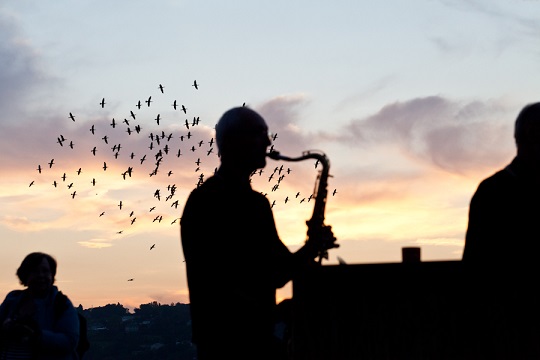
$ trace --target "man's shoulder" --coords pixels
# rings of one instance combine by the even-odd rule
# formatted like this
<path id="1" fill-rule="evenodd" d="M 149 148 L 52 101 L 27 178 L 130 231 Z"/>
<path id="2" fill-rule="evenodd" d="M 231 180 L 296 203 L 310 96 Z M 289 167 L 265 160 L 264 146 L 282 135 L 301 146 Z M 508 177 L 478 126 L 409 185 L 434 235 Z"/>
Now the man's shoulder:
<path id="1" fill-rule="evenodd" d="M 16 290 L 12 290 L 9 292 L 7 294 L 5 298 L 6 301 L 12 301 L 17 300 L 24 294 L 24 290 L 18 289 Z"/>
<path id="2" fill-rule="evenodd" d="M 512 169 L 509 165 L 504 168 L 497 171 L 480 182 L 480 186 L 489 187 L 497 186 L 508 184 L 512 184 L 517 180 L 517 176 L 513 173 Z"/>
<path id="3" fill-rule="evenodd" d="M 3 317 L 5 315 L 5 311 L 10 311 L 7 309 L 10 309 L 18 303 L 21 299 L 24 293 L 24 290 L 13 290 L 9 292 L 8 292 L 1 304 L 0 307 L 2 310 L 1 312 Z"/>
<path id="4" fill-rule="evenodd" d="M 513 197 L 516 191 L 519 191 L 519 177 L 512 172 L 510 165 L 497 171 L 480 182 L 476 191 L 474 197 L 478 199 L 483 198 L 481 199 L 492 198 L 495 202 L 502 197 Z"/>

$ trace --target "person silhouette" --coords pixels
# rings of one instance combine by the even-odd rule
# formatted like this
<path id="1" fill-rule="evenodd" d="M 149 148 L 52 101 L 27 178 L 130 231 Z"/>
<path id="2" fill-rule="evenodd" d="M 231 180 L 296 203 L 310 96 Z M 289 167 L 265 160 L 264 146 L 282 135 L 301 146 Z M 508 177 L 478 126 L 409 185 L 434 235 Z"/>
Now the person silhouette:
<path id="1" fill-rule="evenodd" d="M 540 271 L 540 234 L 538 205 L 540 201 L 540 103 L 532 103 L 523 107 L 516 118 L 514 128 L 514 137 L 517 150 L 513 159 L 507 166 L 481 181 L 472 198 L 469 207 L 468 222 L 462 259 L 469 283 L 468 294 L 471 300 L 467 311 L 474 326 L 470 327 L 475 334 L 469 339 L 476 352 L 475 357 L 484 356 L 492 356 L 516 359 L 525 358 L 540 358 L 540 313 L 538 309 L 539 299 L 536 284 Z"/>
<path id="2" fill-rule="evenodd" d="M 181 242 L 184 254 L 189 293 L 192 327 L 192 342 L 196 345 L 199 360 L 232 358 L 237 359 L 277 359 L 285 356 L 274 335 L 274 327 L 276 320 L 276 290 L 282 287 L 304 270 L 317 265 L 315 259 L 323 243 L 327 248 L 338 247 L 330 226 L 325 226 L 316 233 L 311 235 L 302 247 L 293 253 L 287 248 L 278 235 L 271 207 L 267 197 L 251 188 L 251 173 L 266 166 L 267 149 L 271 143 L 266 122 L 258 113 L 246 106 L 231 108 L 221 116 L 215 127 L 215 137 L 220 163 L 218 171 L 189 193 L 181 218 Z"/>
<path id="3" fill-rule="evenodd" d="M 78 359 L 76 348 L 79 336 L 79 321 L 76 309 L 68 298 L 60 292 L 54 284 L 57 267 L 57 262 L 52 256 L 41 252 L 32 252 L 25 257 L 16 272 L 20 282 L 27 289 L 10 291 L 0 306 L 0 359 L 54 359 L 59 360 Z M 61 297 L 62 303 L 54 300 Z"/>

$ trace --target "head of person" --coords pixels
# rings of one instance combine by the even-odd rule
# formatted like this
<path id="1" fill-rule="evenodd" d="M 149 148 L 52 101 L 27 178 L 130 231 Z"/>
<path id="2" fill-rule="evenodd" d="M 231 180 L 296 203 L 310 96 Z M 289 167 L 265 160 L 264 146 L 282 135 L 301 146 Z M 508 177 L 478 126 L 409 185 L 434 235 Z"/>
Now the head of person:
<path id="1" fill-rule="evenodd" d="M 519 113 L 515 122 L 514 136 L 517 148 L 518 156 L 523 159 L 534 164 L 535 166 L 540 168 L 540 102 L 527 104 Z"/>
<path id="2" fill-rule="evenodd" d="M 263 117 L 253 110 L 247 107 L 235 107 L 225 112 L 218 121 L 215 128 L 216 134 L 216 143 L 222 165 L 231 168 L 248 173 L 266 166 L 266 157 L 267 149 L 271 142 L 268 133 L 268 127 Z"/>
<path id="3" fill-rule="evenodd" d="M 32 292 L 36 294 L 46 294 L 54 283 L 57 267 L 57 261 L 51 256 L 41 252 L 33 252 L 26 256 L 17 270 L 16 274 L 21 284 L 25 286 Z"/>

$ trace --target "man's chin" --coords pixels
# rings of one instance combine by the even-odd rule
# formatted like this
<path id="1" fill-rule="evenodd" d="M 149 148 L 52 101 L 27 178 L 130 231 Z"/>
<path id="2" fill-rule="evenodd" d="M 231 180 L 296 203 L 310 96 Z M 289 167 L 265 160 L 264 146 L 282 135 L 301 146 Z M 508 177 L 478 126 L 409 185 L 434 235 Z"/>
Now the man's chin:
<path id="1" fill-rule="evenodd" d="M 257 169 L 260 169 L 265 167 L 267 162 L 266 163 L 266 158 L 262 159 L 259 163 L 257 167 Z"/>

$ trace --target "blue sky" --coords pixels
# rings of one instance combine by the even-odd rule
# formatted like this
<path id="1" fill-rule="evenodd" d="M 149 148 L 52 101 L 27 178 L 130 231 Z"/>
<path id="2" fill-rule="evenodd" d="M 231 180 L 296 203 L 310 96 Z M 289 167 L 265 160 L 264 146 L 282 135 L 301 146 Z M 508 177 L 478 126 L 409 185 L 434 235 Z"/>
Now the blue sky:
<path id="1" fill-rule="evenodd" d="M 0 233 L 4 250 L 0 256 L 0 289 L 5 292 L 19 286 L 13 273 L 27 252 L 41 250 L 57 256 L 59 263 L 58 285 L 85 307 L 121 302 L 130 307 L 149 302 L 188 302 L 178 227 L 170 223 L 181 214 L 183 201 L 201 173 L 208 177 L 218 163 L 218 156 L 188 150 L 202 140 L 207 151 L 215 122 L 225 110 L 244 103 L 260 112 L 277 135 L 274 146 L 292 158 L 311 148 L 325 152 L 331 162 L 329 189 L 338 191 L 327 200 L 326 221 L 332 227 L 342 247 L 331 252 L 328 264 L 335 264 L 337 255 L 351 263 L 400 262 L 401 246 L 421 246 L 423 260 L 460 259 L 463 246 L 468 203 L 479 181 L 510 161 L 515 152 L 511 129 L 516 115 L 526 103 L 537 101 L 540 78 L 540 2 L 533 0 L 510 1 L 273 1 L 237 1 L 233 3 L 214 1 L 50 1 L 0 0 L 0 125 L 1 147 Z M 254 179 L 254 187 L 276 202 L 274 210 L 280 236 L 293 249 L 303 242 L 313 203 L 300 200 L 312 191 L 317 171 L 310 162 L 282 164 L 293 170 L 276 192 L 266 177 L 279 164 L 270 160 L 264 175 Z M 183 157 L 168 155 L 162 165 L 173 172 L 149 176 L 152 163 L 139 164 L 143 154 L 152 159 L 157 149 L 149 149 L 149 132 L 173 134 L 172 150 L 183 149 Z M 183 121 L 201 118 L 189 145 L 178 139 L 188 131 Z M 172 183 L 179 188 L 169 202 L 153 196 L 158 188 L 164 194 Z M 56 142 L 60 134 L 74 142 L 74 149 L 67 149 Z M 124 149 L 116 160 L 108 148 L 121 142 Z M 186 115 L 171 107 L 174 99 L 188 107 Z M 152 205 L 165 219 L 159 226 L 153 220 Z M 113 131 L 110 119 L 132 121 Z M 143 128 L 139 137 L 124 132 L 137 124 Z M 135 173 L 125 181 L 121 175 L 130 165 Z M 283 202 L 298 192 L 302 194 L 296 201 Z M 121 213 L 116 206 L 121 199 L 127 206 Z M 203 158 L 201 169 L 195 172 L 197 158 Z M 290 284 L 279 295 L 290 296 Z M 153 100 L 150 108 L 143 102 L 151 95 Z M 91 124 L 96 126 L 98 135 L 89 133 Z M 59 177 L 65 172 L 70 180 L 65 183 Z M 95 146 L 99 148 L 96 157 L 89 152 Z M 157 113 L 163 118 L 159 126 L 155 120 Z M 106 172 L 101 169 L 104 161 L 110 165 Z M 55 165 L 49 169 L 47 163 L 54 157 Z M 100 138 L 110 136 L 111 146 Z M 178 199 L 178 208 L 169 206 Z M 200 89 L 191 86 L 196 79 Z"/>

